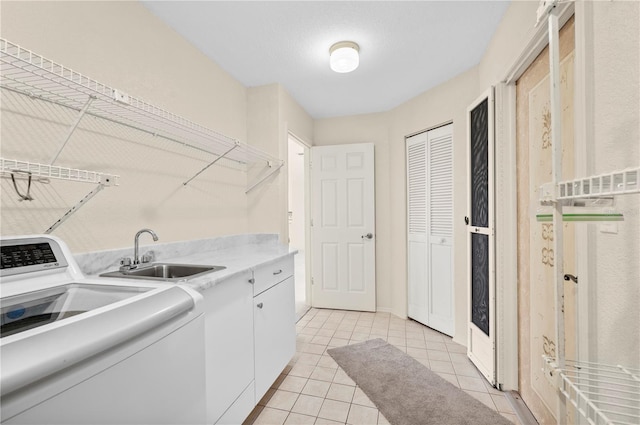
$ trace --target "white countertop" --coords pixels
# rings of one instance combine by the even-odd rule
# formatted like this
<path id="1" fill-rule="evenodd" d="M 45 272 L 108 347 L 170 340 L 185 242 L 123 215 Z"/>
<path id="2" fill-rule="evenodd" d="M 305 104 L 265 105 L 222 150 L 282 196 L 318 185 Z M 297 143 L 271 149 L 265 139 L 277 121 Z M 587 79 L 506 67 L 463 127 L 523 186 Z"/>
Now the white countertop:
<path id="1" fill-rule="evenodd" d="M 288 256 L 297 253 L 297 250 L 291 249 L 285 245 L 247 245 L 216 251 L 193 254 L 182 257 L 173 258 L 171 262 L 182 264 L 199 264 L 208 265 L 225 266 L 226 269 L 196 277 L 192 279 L 187 280 L 186 284 L 197 290 L 202 291 L 222 281 L 245 271 L 253 269 L 257 267 L 270 264 Z"/>
<path id="2" fill-rule="evenodd" d="M 156 257 L 154 262 L 167 262 L 179 264 L 189 264 L 225 266 L 225 269 L 178 282 L 178 284 L 185 284 L 197 290 L 202 291 L 238 274 L 261 266 L 270 264 L 288 256 L 296 254 L 297 250 L 280 243 L 276 235 L 257 234 L 259 235 L 238 235 L 191 241 L 186 241 L 163 244 L 148 245 L 140 248 L 141 254 L 153 249 Z M 76 255 L 75 258 L 84 274 L 89 276 L 98 275 L 107 271 L 117 270 L 119 266 L 119 259 L 125 256 L 131 256 L 132 248 L 94 252 Z M 111 279 L 106 276 L 99 279 Z"/>

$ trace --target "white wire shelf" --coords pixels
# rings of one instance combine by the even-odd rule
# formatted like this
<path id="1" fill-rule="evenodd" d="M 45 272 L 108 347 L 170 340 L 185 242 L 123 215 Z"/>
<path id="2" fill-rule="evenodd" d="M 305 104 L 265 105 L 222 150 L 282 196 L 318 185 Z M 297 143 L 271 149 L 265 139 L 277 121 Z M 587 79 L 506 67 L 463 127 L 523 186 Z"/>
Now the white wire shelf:
<path id="1" fill-rule="evenodd" d="M 4 39 L 0 38 L 0 87 L 80 111 L 86 108 L 86 114 L 113 121 L 157 135 L 184 145 L 220 156 L 227 152 L 226 158 L 243 164 L 263 162 L 268 163 L 282 163 L 282 161 L 260 150 L 200 125 L 101 83 L 32 52 Z"/>
<path id="2" fill-rule="evenodd" d="M 0 158 L 0 176 L 3 178 L 10 178 L 13 180 L 14 188 L 21 201 L 33 201 L 34 199 L 30 194 L 31 182 L 34 181 L 41 183 L 49 183 L 51 179 L 54 179 L 95 184 L 96 186 L 78 202 L 74 205 L 60 218 L 55 223 L 45 230 L 48 235 L 61 225 L 98 193 L 106 187 L 119 185 L 119 176 L 91 171 L 70 168 L 10 159 Z M 19 190 L 16 181 L 19 179 L 28 179 L 28 182 L 26 194 L 22 194 Z"/>
<path id="3" fill-rule="evenodd" d="M 551 183 L 543 185 L 540 189 L 540 199 L 541 203 L 549 203 L 553 202 L 554 198 L 558 200 L 570 200 L 601 197 L 636 193 L 640 193 L 640 167 L 630 168 L 578 179 L 564 181 L 557 184 L 555 189 Z"/>
<path id="4" fill-rule="evenodd" d="M 640 369 L 634 369 L 621 366 L 616 366 L 566 360 L 563 368 L 559 367 L 554 358 L 543 356 L 545 375 L 559 390 L 564 396 L 587 420 L 592 425 L 635 425 L 640 424 Z"/>
<path id="5" fill-rule="evenodd" d="M 12 173 L 17 177 L 25 177 L 29 175 L 38 180 L 43 180 L 56 179 L 88 183 L 99 184 L 106 186 L 119 186 L 119 176 L 91 171 L 63 167 L 11 159 L 0 158 L 0 171 L 3 177 L 10 177 Z"/>

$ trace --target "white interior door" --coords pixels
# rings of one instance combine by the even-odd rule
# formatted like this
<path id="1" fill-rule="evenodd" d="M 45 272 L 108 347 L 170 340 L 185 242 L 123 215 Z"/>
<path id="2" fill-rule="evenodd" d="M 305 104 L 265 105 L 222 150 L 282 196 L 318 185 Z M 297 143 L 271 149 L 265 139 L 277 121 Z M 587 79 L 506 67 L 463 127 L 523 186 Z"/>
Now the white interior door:
<path id="1" fill-rule="evenodd" d="M 468 109 L 468 143 L 467 147 L 468 157 L 468 214 L 465 218 L 468 231 L 468 286 L 469 290 L 468 351 L 468 356 L 490 383 L 495 385 L 496 358 L 495 353 L 495 266 L 494 221 L 494 105 L 493 87 L 473 103 Z"/>
<path id="2" fill-rule="evenodd" d="M 453 281 L 453 173 L 452 124 L 407 138 L 408 235 L 408 297 L 409 317 L 448 335 L 452 335 L 455 329 Z"/>
<path id="3" fill-rule="evenodd" d="M 374 145 L 370 143 L 315 147 L 311 148 L 312 211 L 312 303 L 313 307 L 366 311 L 375 311 L 376 303 L 375 266 L 375 226 Z"/>

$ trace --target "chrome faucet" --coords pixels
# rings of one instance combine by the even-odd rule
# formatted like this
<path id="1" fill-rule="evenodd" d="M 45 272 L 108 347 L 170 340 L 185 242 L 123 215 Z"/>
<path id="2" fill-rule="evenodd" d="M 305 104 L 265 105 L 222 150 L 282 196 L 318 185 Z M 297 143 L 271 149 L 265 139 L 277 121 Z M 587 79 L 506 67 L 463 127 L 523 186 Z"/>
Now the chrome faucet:
<path id="1" fill-rule="evenodd" d="M 145 228 L 137 232 L 134 239 L 134 252 L 133 265 L 134 267 L 140 264 L 139 255 L 139 238 L 141 234 L 145 233 L 149 233 L 152 237 L 154 241 L 158 241 L 158 237 L 155 232 L 150 229 Z M 144 258 L 143 261 L 144 263 Z"/>

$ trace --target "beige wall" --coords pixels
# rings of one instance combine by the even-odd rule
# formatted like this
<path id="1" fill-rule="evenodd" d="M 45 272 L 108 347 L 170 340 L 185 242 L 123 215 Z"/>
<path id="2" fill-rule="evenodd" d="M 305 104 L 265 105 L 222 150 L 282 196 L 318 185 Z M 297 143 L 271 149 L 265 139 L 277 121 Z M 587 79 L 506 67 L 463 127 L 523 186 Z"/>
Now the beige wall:
<path id="1" fill-rule="evenodd" d="M 511 3 L 490 42 L 478 66 L 478 78 L 480 87 L 494 85 L 503 79 L 524 48 L 531 35 L 535 33 L 536 13 L 539 1 L 516 0 Z"/>
<path id="2" fill-rule="evenodd" d="M 248 137 L 253 141 L 252 145 L 272 155 L 277 156 L 281 149 L 279 145 L 280 132 L 279 87 L 276 83 L 264 86 L 248 89 L 248 105 L 249 109 L 248 130 Z M 249 228 L 251 232 L 266 233 L 281 233 L 281 220 L 278 214 L 281 213 L 282 189 L 286 174 L 281 170 L 266 179 L 262 184 L 248 195 L 249 215 Z M 248 172 L 250 183 L 264 177 L 269 171 L 265 164 L 257 163 Z"/>
<path id="3" fill-rule="evenodd" d="M 139 2 L 10 2 L 2 1 L 1 36 L 97 80 L 235 138 L 246 141 L 247 99 L 245 88 L 150 13 Z M 246 197 L 241 189 L 246 185 L 246 175 L 233 163 L 223 163 L 208 170 L 186 187 L 181 184 L 216 157 L 144 133 L 85 117 L 55 165 L 106 172 L 121 175 L 120 186 L 105 189 L 53 233 L 68 242 L 72 250 L 78 252 L 132 245 L 133 234 L 140 228 L 149 227 L 157 232 L 162 242 L 246 232 L 248 228 Z M 2 133 L 2 157 L 48 163 L 61 143 L 68 128 L 78 114 L 38 101 L 23 100 L 3 90 Z M 93 188 L 85 184 L 54 181 L 48 185 L 34 185 L 35 202 L 17 202 L 9 180 L 2 179 L 2 235 L 41 233 Z"/>
<path id="4" fill-rule="evenodd" d="M 0 10 L 0 34 L 7 39 L 100 82 L 122 90 L 234 138 L 246 141 L 246 88 L 148 11 L 141 3 L 134 1 L 115 2 L 109 1 L 3 1 Z"/>
<path id="5" fill-rule="evenodd" d="M 277 157 L 286 158 L 286 133 L 289 129 L 305 140 L 312 138 L 313 120 L 279 85 L 255 89 L 246 88 L 163 23 L 137 2 L 17 2 L 3 1 L 1 5 L 1 36 L 24 47 L 99 81 L 228 136 L 253 145 Z M 78 252 L 128 246 L 137 230 L 143 227 L 153 228 L 164 242 L 250 232 L 274 232 L 286 237 L 286 169 L 281 170 L 246 196 L 244 192 L 260 173 L 267 171 L 264 163 L 256 164 L 246 172 L 238 163 L 222 160 L 183 188 L 182 184 L 216 157 L 139 131 L 85 117 L 54 165 L 105 172 L 120 175 L 120 187 L 106 188 L 54 232 Z M 3 91 L 2 130 L 2 157 L 48 163 L 60 145 L 77 112 Z M 42 233 L 93 188 L 84 184 L 55 181 L 49 185 L 35 184 L 32 191 L 36 201 L 19 203 L 9 180 L 2 179 L 1 235 Z"/>
<path id="6" fill-rule="evenodd" d="M 593 154 L 590 159 L 595 173 L 640 166 L 640 2 L 613 1 L 604 3 L 598 2 L 593 3 L 593 74 L 593 86 L 586 89 L 593 91 L 594 104 L 593 115 Z M 591 259 L 596 265 L 596 273 L 589 283 L 595 285 L 595 328 L 592 337 L 596 347 L 591 353 L 593 361 L 610 364 L 620 364 L 640 368 L 640 332 L 637 326 L 640 321 L 640 250 L 640 195 L 617 196 L 616 207 L 625 215 L 625 220 L 617 224 L 617 234 L 602 233 L 599 225 L 591 225 L 596 231 L 595 254 Z"/>
<path id="7" fill-rule="evenodd" d="M 248 136 L 252 145 L 280 158 L 287 158 L 289 131 L 304 141 L 312 141 L 314 121 L 291 97 L 278 83 L 264 86 L 248 89 L 249 118 L 248 123 Z M 283 168 L 266 179 L 259 188 L 249 193 L 248 199 L 249 205 L 249 231 L 263 233 L 278 233 L 281 241 L 288 241 L 288 221 L 287 217 L 288 203 L 287 164 Z M 256 164 L 249 171 L 248 175 L 251 182 L 264 176 L 270 171 L 261 164 Z"/>
<path id="8" fill-rule="evenodd" d="M 287 158 L 289 142 L 289 135 L 293 134 L 301 141 L 310 145 L 313 143 L 313 133 L 315 122 L 307 112 L 300 106 L 282 86 L 278 86 L 279 88 L 280 130 L 279 136 L 280 158 Z M 288 219 L 288 186 L 287 182 L 288 174 L 288 169 L 286 163 L 281 173 L 281 182 L 282 194 L 280 200 L 280 207 L 279 218 L 281 241 L 287 241 L 289 228 Z"/>

